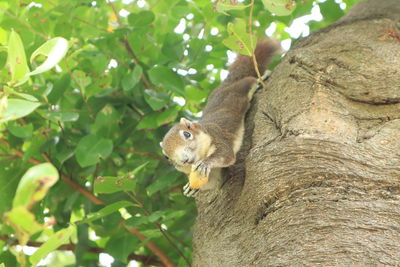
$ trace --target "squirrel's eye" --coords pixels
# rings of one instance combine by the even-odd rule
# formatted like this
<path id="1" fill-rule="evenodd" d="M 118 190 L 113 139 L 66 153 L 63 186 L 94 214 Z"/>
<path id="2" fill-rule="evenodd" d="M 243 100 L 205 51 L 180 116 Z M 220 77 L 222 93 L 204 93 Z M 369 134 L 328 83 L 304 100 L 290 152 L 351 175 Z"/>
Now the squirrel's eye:
<path id="1" fill-rule="evenodd" d="M 183 134 L 186 139 L 190 138 L 191 137 L 191 133 L 187 132 L 188 131 L 184 131 Z"/>
<path id="2" fill-rule="evenodd" d="M 169 157 L 165 155 L 164 154 L 165 159 L 169 160 Z"/>

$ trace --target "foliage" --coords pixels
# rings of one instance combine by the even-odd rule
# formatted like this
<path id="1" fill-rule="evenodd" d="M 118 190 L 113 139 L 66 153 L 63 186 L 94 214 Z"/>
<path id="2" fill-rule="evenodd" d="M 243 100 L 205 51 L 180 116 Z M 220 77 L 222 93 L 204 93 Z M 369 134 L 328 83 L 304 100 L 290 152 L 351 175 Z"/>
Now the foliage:
<path id="1" fill-rule="evenodd" d="M 173 169 L 161 156 L 159 142 L 170 126 L 181 116 L 197 119 L 209 93 L 220 83 L 222 70 L 226 68 L 228 48 L 242 54 L 250 54 L 256 38 L 263 38 L 266 29 L 272 24 L 276 26 L 274 38 L 282 40 L 291 39 L 287 29 L 296 18 L 310 14 L 313 7 L 321 10 L 324 20 L 308 22 L 312 31 L 338 20 L 356 0 L 343 0 L 342 8 L 333 0 L 322 1 L 304 0 L 267 0 L 239 3 L 235 1 L 185 0 L 94 1 L 80 0 L 67 1 L 55 0 L 18 1 L 0 0 L 0 217 L 0 263 L 10 266 L 29 264 L 23 251 L 17 250 L 15 244 L 40 247 L 29 259 L 29 263 L 34 265 L 60 246 L 74 253 L 73 266 L 98 266 L 100 252 L 109 253 L 114 259 L 113 266 L 125 266 L 129 260 L 135 260 L 145 265 L 167 265 L 188 266 L 191 258 L 191 239 L 196 212 L 194 200 L 182 196 L 181 189 L 187 178 Z M 50 266 L 68 266 L 72 258 L 63 252 L 57 252 L 43 262 Z"/>

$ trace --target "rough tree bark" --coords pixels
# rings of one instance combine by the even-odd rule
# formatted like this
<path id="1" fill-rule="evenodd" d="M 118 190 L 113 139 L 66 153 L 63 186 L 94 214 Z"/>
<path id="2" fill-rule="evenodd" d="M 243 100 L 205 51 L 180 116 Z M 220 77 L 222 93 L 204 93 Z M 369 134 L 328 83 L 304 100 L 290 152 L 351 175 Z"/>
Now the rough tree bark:
<path id="1" fill-rule="evenodd" d="M 257 93 L 253 107 L 247 118 L 248 134 L 237 165 L 225 171 L 226 182 L 219 191 L 203 194 L 197 199 L 198 213 L 194 236 L 193 266 L 343 266 L 361 266 L 400 265 L 400 0 L 366 0 L 353 7 L 349 13 L 338 22 L 298 42 L 275 69 L 265 89 Z"/>

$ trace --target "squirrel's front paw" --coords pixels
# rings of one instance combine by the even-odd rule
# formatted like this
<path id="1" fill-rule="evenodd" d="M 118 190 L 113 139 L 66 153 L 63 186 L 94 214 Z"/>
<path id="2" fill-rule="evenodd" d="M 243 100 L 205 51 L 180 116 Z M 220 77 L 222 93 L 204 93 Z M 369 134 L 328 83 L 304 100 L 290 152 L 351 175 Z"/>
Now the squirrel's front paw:
<path id="1" fill-rule="evenodd" d="M 199 189 L 195 189 L 191 188 L 189 183 L 187 183 L 183 188 L 183 194 L 188 197 L 196 197 L 199 191 Z"/>
<path id="2" fill-rule="evenodd" d="M 204 161 L 200 161 L 196 163 L 195 164 L 193 170 L 197 172 L 202 176 L 204 177 L 208 177 L 210 173 L 211 169 L 211 168 L 210 164 Z"/>

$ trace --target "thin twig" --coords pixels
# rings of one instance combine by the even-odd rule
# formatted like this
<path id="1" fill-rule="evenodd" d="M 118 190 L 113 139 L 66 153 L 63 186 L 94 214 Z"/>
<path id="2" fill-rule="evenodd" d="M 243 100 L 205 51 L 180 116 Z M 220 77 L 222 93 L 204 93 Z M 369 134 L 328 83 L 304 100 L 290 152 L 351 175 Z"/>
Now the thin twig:
<path id="1" fill-rule="evenodd" d="M 88 25 L 93 27 L 101 31 L 108 33 L 107 30 L 108 29 L 102 28 L 96 25 L 82 19 L 76 16 L 72 16 L 72 18 L 81 22 Z"/>
<path id="2" fill-rule="evenodd" d="M 252 24 L 253 24 L 252 20 L 254 4 L 254 0 L 251 0 L 250 8 L 249 21 L 249 25 L 250 43 L 252 53 L 252 57 L 255 70 L 258 77 L 259 82 L 265 87 L 265 85 L 258 68 L 258 64 L 256 59 L 254 43 L 253 44 L 253 39 Z"/>
<path id="3" fill-rule="evenodd" d="M 5 153 L 3 154 L 4 153 L 0 154 L 0 157 L 12 157 L 16 155 L 10 154 Z"/>
<path id="4" fill-rule="evenodd" d="M 123 220 L 122 222 L 122 226 L 129 232 L 134 234 L 142 241 L 146 241 L 145 243 L 148 248 L 162 261 L 165 266 L 170 267 L 175 267 L 175 263 L 174 265 L 167 256 L 151 241 L 149 241 L 147 237 L 142 234 L 141 234 L 139 230 L 135 228 L 128 228 L 125 224 Z"/>
<path id="5" fill-rule="evenodd" d="M 121 40 L 122 43 L 125 47 L 128 52 L 133 58 L 135 65 L 139 65 L 139 61 L 134 52 L 126 36 L 125 37 L 123 40 Z M 109 1 L 108 2 L 108 3 L 113 11 L 115 17 L 116 17 L 118 24 L 118 28 L 121 28 L 123 24 L 120 16 L 113 2 Z M 153 86 L 148 80 L 146 76 L 142 73 L 141 78 L 141 79 L 147 88 L 153 88 Z"/>
<path id="6" fill-rule="evenodd" d="M 135 65 L 139 65 L 139 61 L 130 44 L 128 40 L 125 38 L 126 39 L 120 41 L 124 44 L 124 45 L 129 54 L 131 55 L 134 61 Z M 142 72 L 141 79 L 147 88 L 153 88 L 154 86 L 152 85 L 144 74 Z"/>
<path id="7" fill-rule="evenodd" d="M 1 160 L 0 158 L 0 162 L 10 161 L 15 159 L 20 157 L 17 157 L 19 156 L 13 155 L 11 156 L 2 158 Z"/>
<path id="8" fill-rule="evenodd" d="M 88 190 L 72 180 L 69 176 L 62 174 L 61 175 L 61 179 L 65 182 L 69 184 L 69 185 L 87 198 L 93 203 L 99 205 L 106 205 L 106 203 L 97 197 Z"/>
<path id="9" fill-rule="evenodd" d="M 190 265 L 190 261 L 176 245 L 168 236 L 166 232 L 167 231 L 164 231 L 159 223 L 155 222 L 154 223 L 167 241 L 173 246 L 178 253 L 186 262 L 189 267 Z M 147 210 L 142 202 L 133 194 L 127 193 L 140 207 L 145 213 L 147 217 L 151 215 L 151 212 Z"/>
<path id="10" fill-rule="evenodd" d="M 111 7 L 116 18 L 118 23 L 118 26 L 121 27 L 122 23 L 121 19 L 117 10 L 113 2 L 111 1 L 107 1 L 110 6 Z"/>

